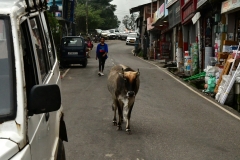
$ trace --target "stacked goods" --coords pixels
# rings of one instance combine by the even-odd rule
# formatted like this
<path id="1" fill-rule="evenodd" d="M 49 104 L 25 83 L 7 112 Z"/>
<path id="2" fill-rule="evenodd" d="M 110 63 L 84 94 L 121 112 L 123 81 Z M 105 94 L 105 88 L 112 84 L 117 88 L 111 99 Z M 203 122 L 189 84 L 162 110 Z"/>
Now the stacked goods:
<path id="1" fill-rule="evenodd" d="M 190 74 L 191 72 L 191 57 L 189 53 L 189 51 L 185 51 L 184 58 L 184 70 L 186 74 Z"/>
<path id="2" fill-rule="evenodd" d="M 183 48 L 177 48 L 176 52 L 176 56 L 177 66 L 179 68 L 183 66 L 181 65 L 183 62 L 182 49 Z"/>
<path id="3" fill-rule="evenodd" d="M 192 43 L 191 49 L 191 53 L 192 65 L 192 72 L 195 76 L 196 73 L 197 75 L 199 71 L 198 58 L 198 44 L 196 43 Z"/>

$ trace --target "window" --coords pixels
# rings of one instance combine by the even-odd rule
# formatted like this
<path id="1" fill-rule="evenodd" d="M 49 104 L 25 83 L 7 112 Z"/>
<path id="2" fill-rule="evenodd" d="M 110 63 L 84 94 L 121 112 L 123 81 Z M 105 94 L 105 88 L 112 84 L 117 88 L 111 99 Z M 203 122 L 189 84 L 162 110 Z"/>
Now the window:
<path id="1" fill-rule="evenodd" d="M 49 24 L 47 14 L 45 11 L 43 16 L 46 17 L 41 19 L 43 19 L 45 35 L 46 35 L 46 40 L 48 52 L 48 55 L 50 62 L 51 67 L 53 67 L 54 63 L 56 60 L 56 56 L 54 47 L 54 43 L 51 35 L 51 31 L 50 28 L 48 24 Z"/>
<path id="2" fill-rule="evenodd" d="M 70 46 L 79 47 L 83 46 L 83 42 L 82 38 L 78 37 L 68 37 L 64 38 L 62 42 L 64 46 Z"/>
<path id="3" fill-rule="evenodd" d="M 7 16 L 1 16 L 0 14 L 0 48 L 1 52 L 0 57 L 0 104 L 0 123 L 5 121 L 7 120 L 14 119 L 16 114 L 16 79 L 15 72 L 14 57 L 14 53 L 12 37 L 11 30 L 10 18 Z"/>
<path id="4" fill-rule="evenodd" d="M 32 47 L 30 32 L 27 21 L 26 21 L 21 24 L 20 33 L 21 31 L 21 41 L 23 56 L 24 68 L 26 87 L 27 97 L 29 96 L 30 92 L 31 89 L 34 85 L 39 84 L 37 72 L 36 62 L 34 56 L 33 45 Z"/>
<path id="5" fill-rule="evenodd" d="M 44 80 L 44 78 L 46 78 L 48 71 L 49 66 L 48 59 L 46 53 L 47 55 L 47 49 L 46 49 L 42 32 L 40 23 L 38 17 L 35 17 L 30 19 L 30 22 L 33 38 L 32 40 L 34 45 L 35 45 L 35 49 L 38 57 L 38 64 L 40 69 L 41 75 L 42 80 Z"/>

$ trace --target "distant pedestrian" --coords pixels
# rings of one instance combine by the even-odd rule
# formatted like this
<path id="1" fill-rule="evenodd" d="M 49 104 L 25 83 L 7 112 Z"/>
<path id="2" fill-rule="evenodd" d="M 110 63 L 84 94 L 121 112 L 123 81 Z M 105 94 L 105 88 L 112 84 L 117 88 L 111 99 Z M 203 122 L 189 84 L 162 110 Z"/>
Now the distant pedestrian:
<path id="1" fill-rule="evenodd" d="M 87 37 L 87 46 L 88 52 L 87 57 L 90 58 L 90 54 L 93 47 L 92 41 L 91 41 L 90 37 Z"/>
<path id="2" fill-rule="evenodd" d="M 96 54 L 96 61 L 98 58 L 99 62 L 99 70 L 98 74 L 99 76 L 103 76 L 104 75 L 103 72 L 105 64 L 106 59 L 108 58 L 107 53 L 108 55 L 108 46 L 105 42 L 105 39 L 102 37 L 99 44 L 97 45 Z"/>

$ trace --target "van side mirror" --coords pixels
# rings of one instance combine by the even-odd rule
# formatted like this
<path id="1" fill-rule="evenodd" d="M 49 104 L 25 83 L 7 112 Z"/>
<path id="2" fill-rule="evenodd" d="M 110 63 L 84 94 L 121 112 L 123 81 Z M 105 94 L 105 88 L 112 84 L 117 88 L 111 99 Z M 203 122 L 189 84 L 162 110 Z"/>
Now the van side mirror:
<path id="1" fill-rule="evenodd" d="M 52 85 L 36 85 L 32 87 L 29 97 L 28 106 L 29 116 L 33 115 L 34 114 L 39 114 L 51 112 L 56 111 L 61 107 L 61 95 L 59 86 L 55 84 L 50 84 Z"/>

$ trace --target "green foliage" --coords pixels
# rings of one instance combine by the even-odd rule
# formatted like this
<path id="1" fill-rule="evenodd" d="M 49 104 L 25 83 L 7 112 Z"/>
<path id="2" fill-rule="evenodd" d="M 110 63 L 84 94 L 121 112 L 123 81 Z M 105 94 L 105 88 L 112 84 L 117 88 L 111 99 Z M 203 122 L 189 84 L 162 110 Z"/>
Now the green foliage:
<path id="1" fill-rule="evenodd" d="M 103 29 L 118 28 L 121 22 L 118 19 L 116 15 L 114 15 L 114 11 L 116 11 L 116 5 L 113 5 L 109 3 L 113 0 L 100 0 L 102 1 L 96 0 L 88 0 L 88 3 L 86 3 L 86 0 L 78 0 L 78 4 L 75 11 L 76 17 L 76 32 L 79 33 L 85 33 L 86 31 L 86 14 L 88 10 L 88 30 L 90 31 L 98 28 Z"/>
<path id="2" fill-rule="evenodd" d="M 142 57 L 143 57 L 143 50 L 141 48 L 140 51 L 137 55 L 137 56 Z"/>

